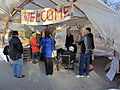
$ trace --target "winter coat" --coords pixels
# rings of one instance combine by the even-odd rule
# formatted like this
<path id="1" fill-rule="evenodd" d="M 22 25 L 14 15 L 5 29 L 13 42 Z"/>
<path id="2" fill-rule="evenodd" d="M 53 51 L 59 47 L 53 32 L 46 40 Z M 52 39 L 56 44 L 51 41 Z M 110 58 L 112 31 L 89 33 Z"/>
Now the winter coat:
<path id="1" fill-rule="evenodd" d="M 67 48 L 73 44 L 74 40 L 73 35 L 69 35 L 71 36 L 66 36 L 66 40 L 65 45 Z"/>
<path id="2" fill-rule="evenodd" d="M 55 48 L 56 41 L 52 38 L 44 38 L 40 41 L 39 45 L 40 44 L 41 47 L 42 45 L 42 50 L 44 58 L 52 58 L 52 52 Z"/>
<path id="3" fill-rule="evenodd" d="M 9 55 L 12 60 L 16 60 L 22 58 L 23 51 L 23 47 L 21 42 L 19 38 L 17 36 L 13 36 L 9 42 Z"/>
<path id="4" fill-rule="evenodd" d="M 92 41 L 91 37 L 87 34 L 83 36 L 78 43 L 80 45 L 82 45 L 81 49 L 82 47 L 82 52 L 86 54 L 92 54 Z"/>
<path id="5" fill-rule="evenodd" d="M 92 49 L 95 49 L 94 41 L 93 34 L 91 33 L 89 33 L 88 36 L 91 37 L 92 43 L 91 42 L 92 45 Z"/>
<path id="6" fill-rule="evenodd" d="M 39 52 L 39 44 L 36 39 L 37 38 L 32 37 L 30 41 L 31 49 L 32 49 L 32 53 L 36 53 Z"/>

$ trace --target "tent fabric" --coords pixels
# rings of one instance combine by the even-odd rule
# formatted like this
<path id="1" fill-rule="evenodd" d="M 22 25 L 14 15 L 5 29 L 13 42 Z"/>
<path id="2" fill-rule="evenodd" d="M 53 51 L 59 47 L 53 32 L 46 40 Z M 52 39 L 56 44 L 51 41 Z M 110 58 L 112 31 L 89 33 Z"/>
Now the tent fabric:
<path id="1" fill-rule="evenodd" d="M 96 28 L 101 35 L 102 36 L 109 42 L 110 42 L 110 43 L 113 47 L 115 49 L 119 52 L 120 52 L 120 37 L 119 33 L 120 33 L 119 29 L 120 23 L 120 15 L 119 13 L 114 11 L 103 3 L 102 1 L 98 0 L 77 0 L 74 4 L 79 8 L 85 13 L 89 20 Z M 9 12 L 9 15 L 12 11 L 14 7 L 15 8 L 21 4 L 21 3 L 25 1 L 26 0 L 0 0 L 0 18 L 6 18 Z M 57 5 L 53 4 L 50 0 L 32 0 L 35 2 L 39 4 L 39 5 L 43 5 L 45 7 L 53 7 Z M 29 4 L 23 7 L 26 9 L 43 9 L 32 4 Z M 74 8 L 74 12 L 75 10 L 74 15 L 76 16 L 80 16 L 80 17 L 83 16 L 84 18 L 84 14 L 82 12 L 78 11 L 78 10 L 75 6 Z M 53 0 L 59 5 L 68 3 L 67 0 Z M 114 41 L 114 44 L 111 43 Z M 12 18 L 13 20 L 14 18 L 14 17 Z M 17 27 L 15 28 L 20 28 L 18 27 Z M 21 18 L 17 18 L 18 19 L 19 19 Z M 16 18 L 15 16 L 15 20 Z M 77 18 L 79 19 L 81 18 Z"/>
<path id="2" fill-rule="evenodd" d="M 117 50 L 119 53 L 120 51 L 120 27 L 119 29 L 120 23 L 120 15 L 119 13 L 114 11 L 103 3 L 102 1 L 98 0 L 78 0 L 80 1 L 76 2 L 76 6 L 77 4 L 84 12 L 87 16 L 88 18 L 91 22 L 96 28 L 101 35 L 109 42 L 111 42 L 108 44 L 111 44 L 113 48 Z M 112 42 L 114 42 L 113 46 L 112 43 Z"/>
<path id="3" fill-rule="evenodd" d="M 25 0 L 0 0 L 0 8 L 1 8 L 10 13 L 11 12 L 13 11 L 13 8 L 15 8 L 23 2 Z"/>

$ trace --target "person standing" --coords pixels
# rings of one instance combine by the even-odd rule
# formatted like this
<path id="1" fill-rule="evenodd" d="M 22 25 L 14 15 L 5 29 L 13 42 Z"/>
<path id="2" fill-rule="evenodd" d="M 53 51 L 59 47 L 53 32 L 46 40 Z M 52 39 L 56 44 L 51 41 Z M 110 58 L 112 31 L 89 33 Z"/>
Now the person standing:
<path id="1" fill-rule="evenodd" d="M 40 54 L 40 60 L 43 61 L 44 61 L 43 52 L 41 51 L 43 51 L 41 47 Z M 45 34 L 43 30 L 41 33 L 41 38 L 40 36 L 39 43 L 45 36 Z"/>
<path id="2" fill-rule="evenodd" d="M 45 36 L 45 34 L 43 30 L 41 33 L 41 36 L 39 40 L 40 42 Z"/>
<path id="3" fill-rule="evenodd" d="M 67 33 L 65 45 L 67 48 L 68 51 L 69 49 L 69 47 L 73 44 L 74 40 L 73 36 L 70 31 L 67 31 Z"/>
<path id="4" fill-rule="evenodd" d="M 89 77 L 89 66 L 90 60 L 90 56 L 92 52 L 92 44 L 90 43 L 92 43 L 91 39 L 88 35 L 89 32 L 86 30 L 85 30 L 83 35 L 78 43 L 80 46 L 81 44 L 81 50 L 82 48 L 80 57 L 79 70 L 79 74 L 75 76 L 77 77 L 75 78 L 84 77 L 84 66 L 86 68 L 85 73 L 86 77 Z"/>
<path id="5" fill-rule="evenodd" d="M 45 37 L 41 40 L 39 44 L 40 44 L 41 47 L 42 45 L 42 49 L 43 55 L 45 59 L 45 63 L 46 75 L 52 75 L 53 73 L 53 63 L 52 52 L 55 48 L 56 41 L 52 38 L 50 36 L 50 32 L 49 31 L 45 31 Z"/>
<path id="6" fill-rule="evenodd" d="M 30 43 L 32 51 L 32 62 L 35 63 L 33 64 L 38 63 L 39 50 L 39 44 L 36 39 L 36 35 L 35 31 L 32 35 L 32 37 L 30 39 Z"/>
<path id="7" fill-rule="evenodd" d="M 86 30 L 88 31 L 88 35 L 91 39 L 92 50 L 96 49 L 95 48 L 93 35 L 91 32 L 91 28 L 89 27 L 87 27 Z M 90 64 L 92 65 L 92 55 L 90 55 Z M 93 67 L 94 66 L 92 66 L 92 67 Z"/>
<path id="8" fill-rule="evenodd" d="M 9 42 L 9 55 L 12 60 L 13 60 L 13 64 L 12 67 L 13 65 L 13 70 L 14 76 L 18 78 L 22 78 L 26 76 L 24 75 L 22 75 L 22 71 L 23 61 L 23 54 L 22 56 L 23 52 L 23 47 L 21 42 L 19 38 L 18 37 L 18 31 L 13 31 L 12 36 L 12 37 Z"/>

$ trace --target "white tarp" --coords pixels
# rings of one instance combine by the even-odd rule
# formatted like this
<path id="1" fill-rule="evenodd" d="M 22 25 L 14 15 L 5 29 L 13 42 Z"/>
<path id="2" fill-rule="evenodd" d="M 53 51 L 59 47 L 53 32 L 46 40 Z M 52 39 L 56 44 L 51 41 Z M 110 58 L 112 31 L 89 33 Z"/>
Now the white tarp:
<path id="1" fill-rule="evenodd" d="M 114 49 L 115 49 L 120 52 L 120 15 L 119 13 L 114 11 L 110 8 L 108 7 L 103 3 L 101 2 L 103 1 L 97 0 L 78 0 L 78 2 L 76 2 L 76 5 L 80 6 L 78 7 L 82 9 L 87 16 L 91 22 L 97 29 L 103 37 L 111 43 L 113 40 L 114 42 L 114 46 L 113 44 Z"/>
<path id="2" fill-rule="evenodd" d="M 114 41 L 114 46 L 113 44 L 114 49 L 115 49 L 120 52 L 120 37 L 119 33 L 120 33 L 119 29 L 120 23 L 120 15 L 119 13 L 114 11 L 110 8 L 105 5 L 105 4 L 101 2 L 103 1 L 97 0 L 77 0 L 77 2 L 75 2 L 75 5 L 79 7 L 86 15 L 92 23 L 97 29 L 102 36 L 107 40 L 111 42 Z M 0 8 L 1 8 L 8 12 L 11 12 L 13 9 L 14 8 L 21 4 L 21 3 L 26 0 L 0 0 Z M 50 3 L 47 3 L 51 1 L 47 0 L 32 0 L 35 2 L 39 2 L 39 4 L 45 6 L 47 8 L 49 4 L 50 7 L 54 4 Z M 54 0 L 57 4 L 61 5 L 62 4 L 66 4 L 67 2 L 67 0 Z M 23 7 L 26 9 L 29 9 L 30 6 L 30 8 L 32 7 L 36 7 L 35 5 L 31 6 L 32 4 Z M 79 11 L 78 13 L 77 11 L 77 7 L 76 9 L 75 7 L 76 10 L 75 10 L 76 15 L 81 16 Z M 1 13 L 1 10 L 0 9 L 0 14 L 6 14 L 4 13 L 6 12 L 2 13 L 4 12 Z"/>
<path id="3" fill-rule="evenodd" d="M 0 0 L 0 8 L 1 8 L 7 12 L 10 13 L 14 10 L 12 9 L 15 8 L 19 5 L 24 1 L 26 0 Z"/>

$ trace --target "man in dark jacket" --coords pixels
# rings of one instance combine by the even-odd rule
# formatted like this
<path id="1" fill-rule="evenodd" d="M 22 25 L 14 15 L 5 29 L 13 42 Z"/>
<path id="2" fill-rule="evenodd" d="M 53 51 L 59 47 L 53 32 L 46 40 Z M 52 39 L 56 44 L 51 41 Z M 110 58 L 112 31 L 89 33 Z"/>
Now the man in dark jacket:
<path id="1" fill-rule="evenodd" d="M 22 76 L 22 71 L 21 71 L 23 63 L 23 57 L 22 59 L 23 49 L 22 44 L 19 38 L 18 37 L 18 31 L 13 31 L 13 35 L 10 41 L 9 42 L 9 55 L 10 57 L 13 61 L 13 72 L 15 77 L 20 78 L 26 77 L 23 75 Z"/>
<path id="2" fill-rule="evenodd" d="M 86 30 L 88 31 L 88 35 L 91 39 L 92 51 L 95 47 L 94 45 L 94 41 L 93 34 L 91 32 L 91 28 L 89 27 L 87 27 Z M 90 55 L 90 63 L 92 66 L 92 55 Z"/>
<path id="3" fill-rule="evenodd" d="M 81 50 L 82 48 L 80 57 L 79 70 L 79 74 L 75 76 L 77 77 L 75 78 L 84 77 L 84 64 L 86 68 L 85 75 L 86 73 L 86 77 L 89 77 L 89 66 L 90 60 L 90 56 L 92 53 L 92 43 L 91 45 L 92 41 L 91 38 L 89 36 L 87 31 L 85 29 L 85 36 L 84 34 L 82 38 L 81 36 L 80 42 L 79 40 L 78 44 L 81 45 Z"/>

